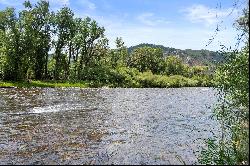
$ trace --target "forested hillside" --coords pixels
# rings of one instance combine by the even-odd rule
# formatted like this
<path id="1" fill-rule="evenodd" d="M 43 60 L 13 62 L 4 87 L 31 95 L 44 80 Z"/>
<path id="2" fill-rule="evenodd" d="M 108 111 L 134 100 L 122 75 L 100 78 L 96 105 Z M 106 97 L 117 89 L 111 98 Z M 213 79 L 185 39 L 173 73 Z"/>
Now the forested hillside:
<path id="1" fill-rule="evenodd" d="M 195 65 L 212 65 L 223 62 L 225 59 L 222 53 L 213 51 L 205 50 L 206 49 L 198 50 L 187 49 L 183 50 L 169 47 L 162 46 L 164 45 L 159 45 L 144 43 L 138 45 L 129 47 L 128 50 L 130 52 L 137 48 L 146 46 L 154 48 L 159 48 L 163 50 L 164 52 L 164 56 L 175 55 L 181 58 L 184 63 L 194 66 Z"/>

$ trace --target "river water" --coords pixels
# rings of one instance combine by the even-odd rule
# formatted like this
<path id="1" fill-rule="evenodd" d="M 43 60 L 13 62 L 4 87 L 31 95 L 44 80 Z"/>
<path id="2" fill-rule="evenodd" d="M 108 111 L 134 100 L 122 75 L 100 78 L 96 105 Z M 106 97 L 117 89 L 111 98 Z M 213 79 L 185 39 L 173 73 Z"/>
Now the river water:
<path id="1" fill-rule="evenodd" d="M 198 88 L 138 89 L 127 89 L 123 88 L 109 89 L 102 88 L 96 89 L 64 88 L 0 88 L 0 164 L 94 164 L 185 164 L 197 164 L 197 158 L 205 139 L 217 134 L 218 123 L 212 119 L 212 108 L 217 99 L 215 89 L 200 87 Z"/>

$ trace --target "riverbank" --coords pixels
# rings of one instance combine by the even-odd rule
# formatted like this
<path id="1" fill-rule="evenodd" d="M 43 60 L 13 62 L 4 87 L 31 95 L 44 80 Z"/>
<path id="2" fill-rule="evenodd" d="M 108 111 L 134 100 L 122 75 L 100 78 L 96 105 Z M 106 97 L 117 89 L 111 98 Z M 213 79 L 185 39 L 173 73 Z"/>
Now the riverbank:
<path id="1" fill-rule="evenodd" d="M 36 87 L 48 87 L 52 88 L 61 87 L 76 87 L 85 88 L 90 87 L 89 83 L 85 82 L 71 83 L 73 82 L 64 82 L 46 81 L 35 81 L 33 80 L 29 82 L 25 81 L 17 82 L 12 82 L 0 81 L 0 88 L 6 88 L 23 87 L 27 88 Z"/>
<path id="2" fill-rule="evenodd" d="M 142 77 L 137 77 L 137 79 L 131 80 L 127 80 L 124 82 L 106 83 L 98 81 L 80 81 L 76 82 L 64 81 L 50 81 L 52 80 L 44 81 L 37 80 L 25 81 L 14 82 L 10 81 L 0 81 L 0 88 L 14 88 L 16 87 L 21 88 L 42 87 L 46 88 L 47 87 L 51 88 L 64 87 L 69 87 L 90 88 L 101 88 L 99 87 L 120 88 L 170 88 L 191 87 L 210 87 L 214 86 L 214 82 L 210 80 L 202 78 L 196 79 L 198 78 L 189 78 L 181 76 L 171 76 L 169 77 L 157 75 L 152 76 L 150 75 L 145 75 Z"/>

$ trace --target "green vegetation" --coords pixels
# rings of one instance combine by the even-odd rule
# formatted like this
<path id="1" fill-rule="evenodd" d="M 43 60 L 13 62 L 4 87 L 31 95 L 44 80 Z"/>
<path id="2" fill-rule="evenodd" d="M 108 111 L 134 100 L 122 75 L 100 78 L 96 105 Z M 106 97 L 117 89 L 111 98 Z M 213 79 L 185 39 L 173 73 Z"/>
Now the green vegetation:
<path id="1" fill-rule="evenodd" d="M 73 12 L 69 7 L 64 7 L 56 12 L 51 12 L 47 1 L 42 0 L 35 4 L 31 4 L 29 0 L 24 2 L 24 9 L 17 14 L 13 8 L 7 8 L 4 10 L 0 11 L 0 75 L 1 87 L 11 86 L 26 87 L 31 87 L 35 86 L 42 87 L 62 87 L 60 86 L 97 87 L 105 86 L 112 87 L 171 87 L 194 86 L 209 86 L 213 85 L 212 66 L 205 65 L 193 66 L 184 63 L 183 59 L 179 58 L 176 54 L 165 56 L 163 48 L 157 48 L 149 46 L 138 47 L 129 52 L 121 38 L 117 38 L 116 43 L 116 49 L 110 49 L 108 46 L 108 40 L 105 36 L 105 31 L 104 27 L 100 27 L 97 22 L 88 17 L 86 18 L 79 18 L 75 17 Z"/>
<path id="2" fill-rule="evenodd" d="M 221 136 L 218 138 L 210 138 L 207 142 L 207 147 L 202 150 L 199 160 L 201 164 L 240 165 L 249 165 L 249 8 L 248 4 L 246 9 L 243 12 L 243 16 L 236 21 L 236 25 L 239 30 L 242 30 L 242 36 L 246 38 L 245 46 L 240 50 L 235 50 L 228 54 L 227 60 L 225 64 L 220 66 L 217 70 L 215 79 L 220 98 L 219 102 L 215 109 L 214 114 L 216 119 L 220 122 L 221 130 Z"/>
<path id="3" fill-rule="evenodd" d="M 197 50 L 187 49 L 183 50 L 174 48 L 166 47 L 162 45 L 158 45 L 152 44 L 145 43 L 141 44 L 134 46 L 128 48 L 128 52 L 130 53 L 135 49 L 142 47 L 146 47 L 157 48 L 162 50 L 164 54 L 164 56 L 174 55 L 179 56 L 182 61 L 188 63 L 188 64 L 193 66 L 196 65 L 215 65 L 219 63 L 223 63 L 225 61 L 226 53 L 222 53 L 218 51 L 211 51 L 203 49 L 201 50 Z"/>
<path id="4" fill-rule="evenodd" d="M 84 82 L 72 83 L 74 82 L 62 82 L 46 81 L 40 81 L 20 82 L 8 82 L 10 81 L 4 82 L 0 81 L 0 87 L 8 87 L 6 88 L 13 87 L 49 87 L 53 88 L 58 87 L 78 87 L 83 88 L 90 87 L 90 83 Z"/>
<path id="5" fill-rule="evenodd" d="M 207 86 L 211 86 L 214 84 L 213 79 L 209 76 L 203 75 L 205 76 L 196 76 L 189 78 L 179 75 L 172 75 L 170 76 L 153 74 L 150 70 L 146 72 L 140 73 L 136 68 L 130 68 L 122 67 L 117 69 L 93 68 L 86 71 L 85 78 L 89 81 L 75 81 L 77 82 L 72 81 L 58 80 L 28 81 L 19 81 L 15 82 L 11 81 L 0 81 L 0 87 L 79 87 L 83 88 L 90 87 L 96 88 L 105 86 L 106 87 L 114 88 L 118 87 L 129 88 L 133 87 L 134 88 L 162 88 L 185 87 Z"/>

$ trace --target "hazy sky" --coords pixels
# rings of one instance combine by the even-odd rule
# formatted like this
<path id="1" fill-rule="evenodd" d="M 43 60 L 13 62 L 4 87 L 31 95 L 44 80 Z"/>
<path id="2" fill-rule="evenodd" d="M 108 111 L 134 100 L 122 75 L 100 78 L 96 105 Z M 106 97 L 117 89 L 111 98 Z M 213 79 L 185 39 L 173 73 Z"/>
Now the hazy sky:
<path id="1" fill-rule="evenodd" d="M 113 48 L 115 46 L 114 41 L 116 37 L 122 37 L 126 46 L 130 46 L 142 43 L 148 43 L 164 45 L 164 46 L 182 49 L 201 49 L 216 50 L 220 49 L 220 44 L 228 46 L 235 46 L 237 36 L 237 32 L 232 25 L 235 19 L 241 14 L 241 10 L 247 0 L 239 0 L 236 7 L 233 6 L 237 0 L 50 0 L 51 10 L 57 10 L 65 5 L 70 7 L 74 12 L 76 17 L 84 17 L 88 16 L 96 20 L 100 25 L 105 27 L 106 31 L 106 35 L 110 41 L 110 47 Z M 1 10 L 8 6 L 11 6 L 19 10 L 23 8 L 22 4 L 23 0 L 0 0 L 0 8 Z M 213 41 L 209 46 L 205 47 L 205 46 L 213 35 L 218 25 L 220 31 Z M 31 0 L 32 4 L 37 0 Z"/>

